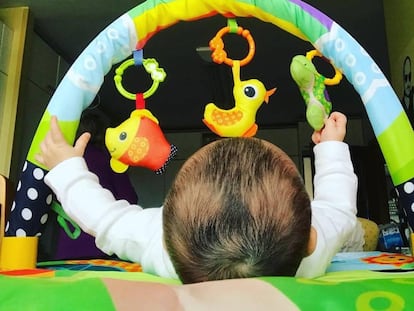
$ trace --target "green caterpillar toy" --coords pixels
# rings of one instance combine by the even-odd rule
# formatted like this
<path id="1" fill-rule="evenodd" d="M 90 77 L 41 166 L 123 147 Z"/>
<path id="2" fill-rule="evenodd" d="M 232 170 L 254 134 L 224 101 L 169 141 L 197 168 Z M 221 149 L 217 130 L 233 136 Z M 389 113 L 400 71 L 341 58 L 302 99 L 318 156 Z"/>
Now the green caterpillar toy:
<path id="1" fill-rule="evenodd" d="M 306 105 L 306 118 L 309 125 L 318 132 L 324 125 L 324 120 L 328 117 L 332 109 L 332 105 L 325 85 L 331 85 L 338 84 L 342 78 L 342 73 L 335 68 L 335 75 L 333 78 L 329 79 L 320 74 L 312 62 L 312 60 L 315 55 L 320 56 L 322 55 L 316 50 L 312 50 L 305 55 L 297 55 L 293 57 L 290 66 L 290 72 L 293 79 L 297 84 Z"/>

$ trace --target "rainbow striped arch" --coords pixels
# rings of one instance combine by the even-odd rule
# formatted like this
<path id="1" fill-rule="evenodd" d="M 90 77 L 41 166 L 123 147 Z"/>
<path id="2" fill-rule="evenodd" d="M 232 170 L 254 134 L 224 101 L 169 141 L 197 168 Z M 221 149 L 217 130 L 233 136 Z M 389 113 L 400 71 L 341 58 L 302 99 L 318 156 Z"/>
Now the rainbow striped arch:
<path id="1" fill-rule="evenodd" d="M 40 143 L 48 130 L 51 115 L 57 115 L 61 126 L 68 140 L 73 141 L 82 111 L 89 106 L 103 83 L 104 77 L 113 65 L 129 57 L 134 50 L 143 48 L 148 40 L 158 32 L 181 21 L 190 21 L 209 17 L 219 14 L 226 16 L 253 17 L 273 24 L 299 38 L 309 42 L 343 72 L 344 75 L 360 95 L 389 169 L 394 184 L 400 195 L 400 200 L 410 211 L 414 193 L 414 134 L 408 119 L 398 98 L 380 69 L 363 47 L 337 23 L 315 8 L 299 0 L 149 0 L 133 8 L 118 18 L 102 31 L 85 49 L 67 72 L 49 103 L 36 131 L 28 154 L 15 204 L 7 229 L 6 235 L 35 235 L 41 233 L 43 225 L 46 221 L 49 208 L 53 200 L 51 192 L 43 183 L 43 177 L 47 170 L 36 163 L 34 156 L 39 150 Z M 31 208 L 33 216 L 32 221 L 23 228 L 18 218 L 24 208 Z M 27 188 L 35 189 L 37 195 L 27 199 Z M 414 218 L 410 223 L 413 228 Z"/>

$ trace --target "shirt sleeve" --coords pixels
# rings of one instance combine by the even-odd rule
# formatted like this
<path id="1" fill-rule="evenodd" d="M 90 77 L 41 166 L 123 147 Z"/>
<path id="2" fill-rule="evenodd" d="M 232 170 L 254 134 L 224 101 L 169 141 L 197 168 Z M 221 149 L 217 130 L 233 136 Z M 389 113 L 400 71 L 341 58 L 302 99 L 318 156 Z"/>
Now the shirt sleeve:
<path id="1" fill-rule="evenodd" d="M 316 248 L 311 255 L 303 259 L 296 275 L 304 277 L 315 277 L 324 274 L 333 257 L 340 249 L 344 243 L 348 240 L 357 224 L 357 220 L 356 216 L 357 210 L 356 204 L 357 194 L 357 180 L 352 164 L 348 145 L 342 142 L 334 141 L 330 141 L 317 144 L 314 148 L 315 158 L 314 195 L 314 199 L 311 204 L 312 214 L 312 225 L 315 229 L 317 234 Z"/>
<path id="2" fill-rule="evenodd" d="M 164 276 L 175 276 L 175 272 L 164 249 L 162 242 L 162 208 L 152 208 L 144 209 L 138 205 L 131 204 L 125 200 L 116 200 L 110 191 L 102 187 L 99 183 L 97 176 L 88 170 L 85 160 L 81 157 L 75 157 L 62 162 L 50 171 L 45 178 L 45 182 L 56 195 L 66 213 L 86 232 L 96 237 L 96 245 L 107 254 L 116 254 L 122 259 L 133 261 L 141 264 L 145 272 L 152 272 Z"/>

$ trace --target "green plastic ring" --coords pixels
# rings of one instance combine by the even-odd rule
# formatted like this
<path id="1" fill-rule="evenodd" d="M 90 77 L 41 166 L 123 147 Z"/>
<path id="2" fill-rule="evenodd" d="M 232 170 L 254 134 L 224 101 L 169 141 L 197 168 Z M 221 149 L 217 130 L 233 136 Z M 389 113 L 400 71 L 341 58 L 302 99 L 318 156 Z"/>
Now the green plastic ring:
<path id="1" fill-rule="evenodd" d="M 153 81 L 152 85 L 148 90 L 143 93 L 143 98 L 145 99 L 153 95 L 155 91 L 156 91 L 158 87 L 160 82 L 163 82 L 166 76 L 164 69 L 158 66 L 158 62 L 155 59 L 152 58 L 148 59 L 143 59 L 143 65 L 146 71 L 150 74 Z M 115 70 L 114 82 L 117 89 L 120 93 L 122 95 L 128 99 L 135 100 L 136 98 L 136 94 L 128 92 L 122 85 L 122 76 L 125 70 L 129 67 L 136 64 L 135 63 L 133 58 L 125 61 Z"/>

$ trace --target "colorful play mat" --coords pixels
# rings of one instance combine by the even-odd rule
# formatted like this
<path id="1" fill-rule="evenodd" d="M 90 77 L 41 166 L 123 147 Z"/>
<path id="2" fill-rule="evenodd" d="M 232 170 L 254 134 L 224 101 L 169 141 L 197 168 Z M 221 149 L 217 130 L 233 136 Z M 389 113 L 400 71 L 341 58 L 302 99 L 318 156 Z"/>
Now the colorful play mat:
<path id="1" fill-rule="evenodd" d="M 70 260 L 39 263 L 38 268 L 33 270 L 12 271 L 0 273 L 0 310 L 29 310 L 38 311 L 59 310 L 63 311 L 70 310 L 131 310 L 122 308 L 119 299 L 119 292 L 124 292 L 131 288 L 132 292 L 122 296 L 123 303 L 139 310 L 158 310 L 160 297 L 166 298 L 161 304 L 164 310 L 196 310 L 199 302 L 208 310 L 276 310 L 280 308 L 284 310 L 334 311 L 341 310 L 374 311 L 387 310 L 394 311 L 411 310 L 414 306 L 414 298 L 412 290 L 414 284 L 413 257 L 400 254 L 374 252 L 360 253 L 339 254 L 330 267 L 332 271 L 321 277 L 314 279 L 309 279 L 286 277 L 267 277 L 252 279 L 220 281 L 224 288 L 219 287 L 217 282 L 208 282 L 195 285 L 181 285 L 179 281 L 159 277 L 141 272 L 139 264 L 113 260 Z M 183 293 L 195 291 L 193 299 L 188 301 Z M 174 309 L 177 297 L 184 306 L 179 309 Z M 204 293 L 212 293 L 207 298 L 198 294 L 197 289 Z M 163 293 L 166 289 L 175 299 Z M 107 280 L 118 280 L 114 284 Z M 356 267 L 360 270 L 348 270 Z"/>

